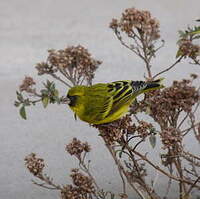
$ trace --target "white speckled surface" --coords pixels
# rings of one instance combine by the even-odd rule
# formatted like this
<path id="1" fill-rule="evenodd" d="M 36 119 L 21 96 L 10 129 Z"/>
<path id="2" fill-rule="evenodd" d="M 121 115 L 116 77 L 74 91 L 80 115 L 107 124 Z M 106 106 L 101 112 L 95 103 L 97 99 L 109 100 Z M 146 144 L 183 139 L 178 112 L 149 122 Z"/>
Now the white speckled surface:
<path id="1" fill-rule="evenodd" d="M 40 156 L 44 158 L 48 164 L 47 171 L 57 182 L 63 184 L 69 181 L 68 174 L 71 168 L 76 165 L 73 159 L 65 153 L 64 149 L 66 143 L 75 136 L 92 144 L 93 150 L 89 157 L 92 161 L 92 170 L 102 187 L 115 191 L 121 191 L 121 184 L 112 160 L 102 143 L 101 138 L 97 136 L 97 132 L 86 124 L 80 121 L 74 121 L 71 111 L 63 106 L 50 106 L 45 110 L 40 106 L 27 110 L 28 120 L 24 122 L 19 116 L 17 110 L 13 105 L 15 98 L 15 90 L 25 75 L 31 75 L 39 79 L 34 68 L 35 63 L 46 59 L 47 54 L 46 50 L 50 48 L 60 49 L 70 45 L 74 45 L 81 44 L 89 49 L 95 58 L 103 61 L 102 66 L 98 70 L 96 74 L 95 82 L 107 82 L 122 79 L 142 79 L 144 72 L 142 65 L 143 63 L 126 49 L 122 47 L 108 27 L 109 23 L 113 17 L 118 17 L 125 8 L 133 7 L 150 10 L 154 16 L 160 20 L 161 26 L 161 35 L 166 41 L 166 47 L 161 50 L 159 55 L 153 63 L 153 71 L 158 71 L 173 62 L 175 56 L 177 33 L 178 29 L 184 29 L 187 25 L 192 23 L 195 19 L 200 18 L 200 0 L 173 0 L 175 1 L 163 0 L 86 0 L 82 1 L 78 0 L 36 0 L 32 1 L 22 0 L 0 0 L 0 57 L 0 111 L 1 115 L 0 120 L 0 135 L 1 139 L 0 150 L 0 199 L 52 199 L 59 198 L 57 192 L 47 191 L 34 186 L 30 181 L 32 177 L 25 169 L 23 160 L 25 156 L 31 152 L 35 152 Z M 166 84 L 170 84 L 173 79 L 180 79 L 189 72 L 194 72 L 199 73 L 199 68 L 189 65 L 186 63 L 176 67 L 176 72 L 172 71 L 166 75 Z M 166 183 L 162 177 L 157 185 L 161 193 L 166 188 L 162 185 Z M 154 158 L 158 159 L 159 153 L 151 150 Z M 199 145 L 193 145 L 193 150 L 199 151 Z M 173 199 L 176 188 L 175 186 L 170 196 Z M 140 150 L 150 150 L 149 145 Z M 190 136 L 187 141 L 191 141 Z"/>

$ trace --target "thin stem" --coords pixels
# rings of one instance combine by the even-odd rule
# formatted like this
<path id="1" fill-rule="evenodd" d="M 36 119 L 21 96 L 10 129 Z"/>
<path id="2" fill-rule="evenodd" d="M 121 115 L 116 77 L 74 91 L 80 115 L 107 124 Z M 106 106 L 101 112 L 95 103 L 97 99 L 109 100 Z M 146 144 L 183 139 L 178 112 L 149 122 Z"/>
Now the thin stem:
<path id="1" fill-rule="evenodd" d="M 184 196 L 183 198 L 187 198 L 192 190 L 198 182 L 199 180 L 200 182 L 200 175 L 190 187 L 187 192 Z"/>
<path id="2" fill-rule="evenodd" d="M 200 157 L 196 156 L 195 155 L 190 153 L 191 152 L 187 152 L 183 151 L 182 153 L 185 155 L 188 155 L 195 159 L 199 160 L 200 162 Z"/>
<path id="3" fill-rule="evenodd" d="M 124 178 L 123 175 L 122 171 L 123 167 L 118 164 L 117 164 L 120 176 L 122 180 L 123 186 L 123 193 L 127 194 L 126 193 L 126 183 Z M 111 154 L 115 161 L 115 162 L 119 162 L 116 156 L 116 154 L 114 154 L 114 151 L 111 146 L 107 145 L 106 145 Z"/>
<path id="4" fill-rule="evenodd" d="M 168 173 L 162 169 L 158 166 L 153 163 L 148 159 L 147 158 L 147 157 L 136 151 L 133 151 L 133 153 L 134 153 L 139 156 L 139 157 L 145 161 L 154 168 L 170 178 L 176 181 L 180 181 L 184 182 L 188 184 L 192 184 L 194 183 L 184 178 L 182 179 L 178 177 L 174 176 L 169 173 Z M 200 186 L 196 185 L 194 185 L 198 188 L 200 188 Z"/>
<path id="5" fill-rule="evenodd" d="M 151 57 L 148 56 L 147 52 L 148 44 L 144 41 L 146 41 L 144 38 L 142 33 L 140 33 L 140 38 L 141 36 L 140 40 L 142 44 L 142 48 L 144 56 L 144 59 L 143 59 L 146 65 L 146 69 L 148 74 L 148 78 L 150 78 L 151 80 L 152 76 L 151 70 L 150 67 L 151 69 L 150 63 Z"/>
<path id="6" fill-rule="evenodd" d="M 180 56 L 182 57 L 178 57 L 180 58 L 178 59 L 173 63 L 175 64 L 173 64 L 160 72 L 153 76 L 153 80 L 154 79 L 158 76 L 170 70 L 180 62 L 184 56 Z"/>
<path id="7" fill-rule="evenodd" d="M 66 82 L 56 75 L 51 73 L 47 73 L 50 75 L 54 78 L 66 85 L 67 87 L 71 88 L 72 86 Z"/>
<path id="8" fill-rule="evenodd" d="M 46 189 L 55 190 L 57 190 L 57 188 L 53 187 L 49 187 L 44 184 L 46 183 L 39 183 L 33 180 L 31 180 L 33 184 L 38 185 L 36 186 L 40 186 Z"/>
<path id="9" fill-rule="evenodd" d="M 78 157 L 79 161 L 79 165 L 82 170 L 86 173 L 88 174 L 88 175 L 92 180 L 97 189 L 100 190 L 100 188 L 97 184 L 96 181 L 90 172 L 88 168 L 85 164 L 84 161 L 79 158 Z"/>
<path id="10" fill-rule="evenodd" d="M 181 133 L 184 133 L 183 136 L 185 136 L 190 130 L 197 126 L 200 125 L 200 123 L 199 122 L 195 124 L 192 125 L 192 126 L 186 129 L 182 130 Z M 185 132 L 185 133 L 184 132 Z"/>
<path id="11" fill-rule="evenodd" d="M 119 173 L 121 173 L 120 176 L 121 176 L 123 172 L 123 175 L 125 175 L 127 180 L 129 183 L 129 185 L 134 189 L 132 190 L 136 190 L 134 191 L 139 195 L 141 199 L 145 199 L 145 198 L 141 192 L 131 181 L 124 168 L 121 163 L 117 158 L 111 146 L 107 144 L 106 145 L 106 146 L 112 156 L 114 160 L 116 165 L 117 165 Z M 105 143 L 106 143 L 106 142 L 104 139 Z"/>
<path id="12" fill-rule="evenodd" d="M 61 186 L 59 185 L 54 184 L 50 178 L 44 174 L 44 175 L 40 173 L 40 174 L 37 175 L 36 177 L 37 177 L 41 180 L 45 182 L 45 183 L 39 183 L 38 183 L 33 180 L 32 181 L 33 183 L 39 186 L 41 186 L 48 189 L 53 189 L 62 190 Z M 51 186 L 52 186 L 52 188 L 45 185 L 46 182 L 46 184 L 47 184 Z"/>
<path id="13" fill-rule="evenodd" d="M 189 112 L 188 112 L 179 124 L 177 128 L 178 130 L 187 118 L 189 116 Z"/>

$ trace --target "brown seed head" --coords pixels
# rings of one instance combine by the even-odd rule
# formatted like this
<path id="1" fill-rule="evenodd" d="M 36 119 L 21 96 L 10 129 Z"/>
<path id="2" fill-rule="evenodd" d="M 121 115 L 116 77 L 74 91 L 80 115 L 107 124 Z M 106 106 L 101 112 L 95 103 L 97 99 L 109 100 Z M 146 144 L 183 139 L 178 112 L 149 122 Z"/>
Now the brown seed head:
<path id="1" fill-rule="evenodd" d="M 19 88 L 20 91 L 22 91 L 20 92 L 25 91 L 30 93 L 34 91 L 35 90 L 31 87 L 36 84 L 32 77 L 30 77 L 26 76 Z"/>
<path id="2" fill-rule="evenodd" d="M 179 50 L 183 56 L 187 57 L 187 56 L 193 59 L 196 59 L 198 55 L 199 57 L 200 55 L 200 46 L 192 43 L 192 41 L 188 39 L 183 39 L 179 41 Z"/>
<path id="3" fill-rule="evenodd" d="M 40 158 L 37 158 L 35 153 L 31 153 L 31 154 L 25 157 L 25 164 L 27 168 L 33 175 L 37 176 L 37 175 L 42 173 L 44 166 L 45 168 L 44 160 Z"/>
<path id="4" fill-rule="evenodd" d="M 52 49 L 48 51 L 49 55 L 46 63 L 40 63 L 36 65 L 36 69 L 38 70 L 39 75 L 55 73 L 58 71 L 60 71 L 65 74 L 66 72 L 67 70 L 67 74 L 71 77 L 68 79 L 74 79 L 73 81 L 79 82 L 77 81 L 82 77 L 83 79 L 83 77 L 89 82 L 93 79 L 95 70 L 96 70 L 101 63 L 101 61 L 96 60 L 92 58 L 91 54 L 89 53 L 87 49 L 80 45 L 76 46 L 72 46 L 68 47 L 63 50 L 56 50 Z"/>
<path id="5" fill-rule="evenodd" d="M 94 188 L 92 179 L 87 176 L 83 175 L 81 172 L 80 173 L 78 169 L 73 169 L 71 175 L 70 175 L 73 181 L 73 184 L 80 188 L 80 190 L 84 193 L 93 193 L 95 192 L 95 188 Z"/>
<path id="6" fill-rule="evenodd" d="M 192 109 L 193 105 L 199 101 L 200 99 L 200 95 L 198 91 L 195 87 L 191 85 L 191 80 L 187 79 L 183 79 L 182 81 L 174 81 L 172 85 L 172 86 L 165 88 L 162 90 L 158 90 L 151 92 L 147 94 L 145 99 L 141 102 L 138 108 L 139 109 L 143 111 L 147 111 L 148 108 L 149 115 L 154 118 L 154 120 L 158 122 L 164 129 L 170 121 L 172 124 L 176 119 L 175 117 L 179 111 L 183 111 L 187 113 L 189 113 Z"/>
<path id="7" fill-rule="evenodd" d="M 172 127 L 168 127 L 170 128 L 167 128 L 162 131 L 161 130 L 160 136 L 162 140 L 163 145 L 164 145 L 163 149 L 167 149 L 165 148 L 171 149 L 176 147 L 176 150 L 179 152 L 183 151 L 182 150 L 182 141 L 183 137 L 181 133 L 178 129 Z"/>
<path id="8" fill-rule="evenodd" d="M 128 115 L 126 115 L 126 116 L 109 124 L 97 125 L 92 125 L 96 128 L 99 129 L 101 137 L 102 135 L 106 143 L 110 144 L 108 145 L 112 145 L 116 142 L 119 142 L 122 136 L 126 133 L 130 134 L 134 134 L 136 128 L 134 124 L 132 124 L 132 120 L 130 116 Z"/>
<path id="9" fill-rule="evenodd" d="M 71 155 L 79 156 L 79 158 L 83 151 L 84 152 L 90 152 L 91 150 L 91 149 L 90 145 L 86 142 L 82 143 L 81 141 L 76 138 L 72 138 L 74 139 L 67 145 L 66 146 L 66 151 Z"/>
<path id="10" fill-rule="evenodd" d="M 129 36 L 133 35 L 135 31 L 137 31 L 141 34 L 145 35 L 151 39 L 149 40 L 155 40 L 159 38 L 160 38 L 159 29 L 159 23 L 154 17 L 153 19 L 149 11 L 140 10 L 133 8 L 129 8 L 124 11 L 120 20 L 113 19 L 111 23 L 110 24 L 110 28 L 113 28 L 111 29 L 115 30 L 118 28 L 123 32 L 127 33 Z"/>

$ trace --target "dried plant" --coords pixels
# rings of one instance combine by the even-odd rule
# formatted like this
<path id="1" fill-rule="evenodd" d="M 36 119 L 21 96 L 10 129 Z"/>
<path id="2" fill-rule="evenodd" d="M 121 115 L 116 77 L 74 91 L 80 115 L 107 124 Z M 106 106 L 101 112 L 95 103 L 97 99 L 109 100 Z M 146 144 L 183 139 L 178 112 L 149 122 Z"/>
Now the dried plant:
<path id="1" fill-rule="evenodd" d="M 148 74 L 148 77 L 152 77 L 151 69 L 151 65 L 150 63 L 153 57 L 155 57 L 156 52 L 164 45 L 164 40 L 161 40 L 161 45 L 156 46 L 160 37 L 160 29 L 159 31 L 160 26 L 158 20 L 152 17 L 150 12 L 148 11 L 142 11 L 134 8 L 130 8 L 125 10 L 122 14 L 121 18 L 119 20 L 115 19 L 114 18 L 110 24 L 110 28 L 112 29 L 122 45 L 129 49 L 142 59 L 145 63 Z M 127 38 L 131 40 L 129 45 L 129 42 L 127 42 Z"/>
<path id="2" fill-rule="evenodd" d="M 115 163 L 122 181 L 122 191 L 118 194 L 103 190 L 98 184 L 90 171 L 90 162 L 87 158 L 87 154 L 91 151 L 90 145 L 86 142 L 82 142 L 76 138 L 66 145 L 66 152 L 77 159 L 79 165 L 79 169 L 72 169 L 70 176 L 72 180 L 72 184 L 60 185 L 55 184 L 53 179 L 44 173 L 45 165 L 44 160 L 38 157 L 33 153 L 25 158 L 25 164 L 27 168 L 34 176 L 42 181 L 42 184 L 33 180 L 33 183 L 44 188 L 59 190 L 61 199 L 110 199 L 119 198 L 123 199 L 131 197 L 135 194 L 144 199 L 148 198 L 155 199 L 167 199 L 171 188 L 172 181 L 180 186 L 176 197 L 182 199 L 190 199 L 192 196 L 192 191 L 200 190 L 200 157 L 192 151 L 188 151 L 188 146 L 190 143 L 185 142 L 186 135 L 190 134 L 194 139 L 200 143 L 200 123 L 197 116 L 200 104 L 200 88 L 195 87 L 195 82 L 200 78 L 195 74 L 191 74 L 190 78 L 184 79 L 179 81 L 174 80 L 171 85 L 161 90 L 153 91 L 145 95 L 143 100 L 135 102 L 130 108 L 130 112 L 124 117 L 116 121 L 106 125 L 91 125 L 97 129 Z M 153 17 L 149 11 L 142 11 L 135 8 L 129 8 L 124 11 L 120 19 L 113 19 L 110 25 L 121 44 L 130 50 L 136 55 L 143 60 L 147 72 L 146 79 L 153 79 L 167 72 L 173 68 L 184 59 L 188 58 L 191 64 L 200 65 L 199 57 L 200 55 L 200 46 L 198 42 L 200 38 L 200 27 L 188 28 L 187 30 L 179 32 L 180 40 L 177 42 L 178 48 L 175 62 L 170 64 L 161 71 L 155 74 L 153 72 L 151 62 L 160 48 L 164 46 L 164 41 L 160 39 L 160 28 L 158 20 Z M 63 50 L 49 50 L 47 61 L 37 64 L 38 75 L 49 75 L 69 87 L 82 84 L 91 85 L 96 70 L 101 62 L 93 59 L 89 51 L 80 45 L 75 47 L 69 47 Z M 25 107 L 33 105 L 41 102 L 45 108 L 49 104 L 60 104 L 65 103 L 65 98 L 60 95 L 55 83 L 48 81 L 43 84 L 44 88 L 38 92 L 36 88 L 36 82 L 30 77 L 26 77 L 17 92 L 17 101 L 15 101 L 15 105 L 20 108 L 20 115 L 25 119 L 27 118 L 26 114 Z M 157 177 L 148 181 L 149 172 L 146 166 L 150 166 L 154 171 L 163 175 L 169 180 L 166 184 L 166 193 L 161 196 L 155 185 L 159 179 Z M 140 152 L 141 146 L 149 141 L 153 149 L 158 139 L 161 141 L 160 152 L 160 160 L 161 166 L 146 152 Z M 127 195 L 127 184 L 133 191 L 132 196 Z M 143 119 L 144 114 L 150 118 L 152 122 L 148 122 Z"/>

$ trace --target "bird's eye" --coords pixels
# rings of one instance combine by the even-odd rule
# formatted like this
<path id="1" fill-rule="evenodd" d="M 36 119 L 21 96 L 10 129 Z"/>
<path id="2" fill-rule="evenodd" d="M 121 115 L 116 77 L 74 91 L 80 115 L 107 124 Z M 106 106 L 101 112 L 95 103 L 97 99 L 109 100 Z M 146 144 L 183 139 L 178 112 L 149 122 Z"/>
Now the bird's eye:
<path id="1" fill-rule="evenodd" d="M 74 96 L 67 95 L 67 97 L 68 97 L 70 101 L 69 106 L 75 106 L 76 105 L 77 97 L 76 95 Z"/>

